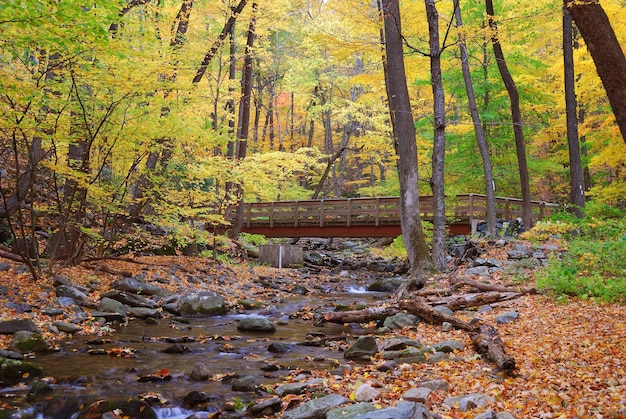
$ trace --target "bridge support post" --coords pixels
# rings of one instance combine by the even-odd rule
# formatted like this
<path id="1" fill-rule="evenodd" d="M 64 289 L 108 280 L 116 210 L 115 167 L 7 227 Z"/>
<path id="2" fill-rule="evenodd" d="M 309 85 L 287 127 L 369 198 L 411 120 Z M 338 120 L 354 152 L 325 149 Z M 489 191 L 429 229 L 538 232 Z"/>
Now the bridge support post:
<path id="1" fill-rule="evenodd" d="M 287 245 L 261 245 L 259 248 L 259 262 L 270 265 L 270 266 L 279 268 L 286 267 L 303 266 L 303 248 L 299 246 Z"/>

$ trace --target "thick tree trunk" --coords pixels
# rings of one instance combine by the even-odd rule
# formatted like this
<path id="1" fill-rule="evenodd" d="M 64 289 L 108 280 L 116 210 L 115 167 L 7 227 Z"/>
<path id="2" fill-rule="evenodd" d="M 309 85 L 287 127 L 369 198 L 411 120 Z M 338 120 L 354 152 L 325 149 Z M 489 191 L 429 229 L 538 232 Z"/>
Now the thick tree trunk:
<path id="1" fill-rule="evenodd" d="M 398 166 L 400 186 L 400 200 L 401 228 L 411 270 L 411 275 L 418 283 L 425 284 L 425 271 L 434 269 L 423 231 L 420 212 L 418 180 L 416 134 L 406 81 L 403 53 L 402 35 L 400 19 L 400 10 L 398 0 L 381 0 L 384 28 L 385 50 L 385 62 L 387 74 L 386 82 L 388 99 L 398 160 Z"/>
<path id="2" fill-rule="evenodd" d="M 492 31 L 492 44 L 498 68 L 510 98 L 511 114 L 514 133 L 522 199 L 522 216 L 525 230 L 529 230 L 532 226 L 531 198 L 529 173 L 527 164 L 526 149 L 523 132 L 523 124 L 519 100 L 519 94 L 515 83 L 508 69 L 499 40 L 497 24 L 494 18 L 495 14 L 492 0 L 485 0 L 486 6 L 486 12 L 489 18 L 489 26 Z"/>
<path id="3" fill-rule="evenodd" d="M 447 270 L 446 233 L 445 194 L 444 186 L 445 156 L 445 145 L 446 141 L 445 130 L 446 123 L 445 116 L 445 98 L 442 79 L 441 64 L 441 52 L 439 36 L 438 15 L 434 0 L 425 0 L 426 11 L 429 28 L 429 34 L 431 81 L 433 96 L 433 119 L 434 137 L 432 157 L 432 177 L 430 182 L 433 195 L 433 224 L 432 257 L 436 270 L 443 271 Z"/>
<path id="4" fill-rule="evenodd" d="M 575 89 L 574 62 L 573 53 L 573 23 L 571 15 L 567 7 L 563 7 L 563 42 L 564 76 L 565 94 L 567 135 L 569 154 L 570 187 L 570 201 L 574 206 L 574 212 L 578 218 L 584 218 L 585 197 L 584 190 L 582 165 L 578 132 L 577 103 Z"/>
<path id="5" fill-rule="evenodd" d="M 626 59 L 605 12 L 599 2 L 594 0 L 579 0 L 575 1 L 565 0 L 565 5 L 569 10 L 590 52 L 607 94 L 611 106 L 624 141 L 626 144 Z"/>
<path id="6" fill-rule="evenodd" d="M 469 64 L 469 58 L 463 32 L 459 30 L 459 41 L 460 55 L 463 75 L 470 113 L 474 127 L 475 135 L 482 161 L 484 174 L 485 192 L 487 202 L 486 206 L 488 230 L 488 234 L 492 237 L 496 235 L 496 205 L 494 181 L 489 149 L 487 141 L 479 113 L 472 81 Z M 457 24 L 457 29 L 463 26 L 459 1 L 453 0 L 455 8 L 455 17 Z"/>

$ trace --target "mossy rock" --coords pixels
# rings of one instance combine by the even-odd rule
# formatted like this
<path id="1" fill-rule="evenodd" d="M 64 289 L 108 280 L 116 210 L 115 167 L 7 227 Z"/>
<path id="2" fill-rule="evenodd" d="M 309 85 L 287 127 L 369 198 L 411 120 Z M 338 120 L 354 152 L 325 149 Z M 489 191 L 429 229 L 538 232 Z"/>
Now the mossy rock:
<path id="1" fill-rule="evenodd" d="M 19 353 L 28 353 L 32 352 L 39 353 L 44 353 L 49 351 L 51 346 L 49 342 L 43 338 L 41 334 L 35 332 L 25 331 L 19 331 L 13 335 L 10 345 L 10 349 Z"/>
<path id="2" fill-rule="evenodd" d="M 30 378 L 42 376 L 44 371 L 41 367 L 31 363 L 20 360 L 16 360 L 3 358 L 0 358 L 0 383 L 7 385 L 12 385 L 26 380 Z"/>

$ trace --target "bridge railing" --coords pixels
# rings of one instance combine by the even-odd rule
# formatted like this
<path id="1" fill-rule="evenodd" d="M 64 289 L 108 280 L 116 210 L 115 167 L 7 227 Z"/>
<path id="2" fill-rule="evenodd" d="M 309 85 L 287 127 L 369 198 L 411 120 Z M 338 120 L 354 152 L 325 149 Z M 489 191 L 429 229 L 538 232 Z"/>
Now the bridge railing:
<path id="1" fill-rule="evenodd" d="M 334 199 L 244 203 L 244 226 L 248 228 L 253 227 L 305 227 L 309 226 L 324 227 L 341 226 L 345 227 L 370 225 L 375 226 L 400 225 L 400 197 L 377 197 L 371 198 Z M 479 194 L 457 195 L 448 206 L 448 217 L 452 223 L 470 224 L 474 232 L 478 221 L 486 219 L 486 196 Z M 514 219 L 522 216 L 522 199 L 496 197 L 496 217 L 508 220 Z M 558 205 L 540 201 L 532 201 L 533 220 L 538 220 L 556 209 Z M 431 220 L 433 215 L 433 196 L 420 196 L 420 211 L 424 220 Z"/>

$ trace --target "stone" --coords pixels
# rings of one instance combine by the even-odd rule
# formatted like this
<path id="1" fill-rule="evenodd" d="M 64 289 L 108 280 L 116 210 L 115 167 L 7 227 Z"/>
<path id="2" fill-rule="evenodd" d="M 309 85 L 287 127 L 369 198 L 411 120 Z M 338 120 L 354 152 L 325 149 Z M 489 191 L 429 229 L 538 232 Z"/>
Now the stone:
<path id="1" fill-rule="evenodd" d="M 310 400 L 293 409 L 288 410 L 284 412 L 282 418 L 285 419 L 323 419 L 326 417 L 326 413 L 330 410 L 338 407 L 347 402 L 347 399 L 337 394 L 331 394 L 323 397 Z"/>
<path id="2" fill-rule="evenodd" d="M 48 341 L 44 339 L 42 335 L 37 332 L 23 331 L 19 331 L 14 334 L 10 342 L 9 349 L 22 354 L 32 352 L 39 353 L 43 353 L 47 352 L 51 349 L 51 345 Z"/>
<path id="3" fill-rule="evenodd" d="M 381 352 L 381 357 L 384 359 L 389 359 L 398 360 L 401 362 L 424 362 L 426 359 L 423 349 L 414 347 L 410 347 L 403 350 L 393 351 L 385 351 Z M 407 361 L 408 358 L 413 359 L 418 359 L 418 361 Z"/>
<path id="4" fill-rule="evenodd" d="M 390 351 L 401 350 L 405 349 L 410 346 L 415 347 L 422 348 L 423 346 L 421 342 L 411 339 L 403 337 L 399 337 L 397 338 L 387 339 L 379 343 L 379 350 L 384 351 Z"/>
<path id="5" fill-rule="evenodd" d="M 453 326 L 451 323 L 447 322 L 443 322 L 442 325 L 441 330 L 442 328 L 442 332 L 449 332 L 453 330 Z"/>
<path id="6" fill-rule="evenodd" d="M 515 418 L 511 413 L 507 412 L 499 412 L 497 413 L 496 414 L 496 419 L 515 419 Z"/>
<path id="7" fill-rule="evenodd" d="M 188 407 L 195 407 L 215 400 L 215 397 L 211 396 L 206 393 L 198 391 L 190 391 L 183 399 L 183 406 Z"/>
<path id="8" fill-rule="evenodd" d="M 39 331 L 36 325 L 33 320 L 29 319 L 11 319 L 9 320 L 0 321 L 0 334 L 13 334 L 20 331 L 24 331 L 37 332 Z"/>
<path id="9" fill-rule="evenodd" d="M 155 309 L 158 308 L 158 304 L 155 302 L 145 297 L 120 291 L 113 290 L 105 293 L 101 295 L 101 299 L 106 298 L 110 298 L 130 307 L 143 307 Z"/>
<path id="10" fill-rule="evenodd" d="M 58 285 L 55 290 L 57 297 L 68 297 L 75 301 L 79 303 L 84 303 L 88 302 L 88 297 L 86 294 L 75 287 L 71 286 L 63 285 Z"/>
<path id="11" fill-rule="evenodd" d="M 388 317 L 384 320 L 383 327 L 393 330 L 404 329 L 402 328 L 413 326 L 420 321 L 418 316 L 412 314 L 402 313 L 398 313 Z"/>
<path id="12" fill-rule="evenodd" d="M 465 347 L 463 342 L 458 340 L 445 340 L 445 341 L 431 345 L 431 348 L 436 351 L 447 353 L 455 352 L 453 351 L 457 350 L 463 350 Z"/>
<path id="13" fill-rule="evenodd" d="M 134 294 L 140 295 L 154 295 L 162 297 L 169 295 L 168 291 L 160 287 L 146 282 L 140 279 L 134 278 L 126 277 L 119 280 L 113 282 L 111 285 L 116 289 Z"/>
<path id="14" fill-rule="evenodd" d="M 306 391 L 312 387 L 319 386 L 323 384 L 323 379 L 312 379 L 305 381 L 301 382 L 284 384 L 277 387 L 276 388 L 274 393 L 280 397 L 283 397 L 288 394 L 297 395 L 302 394 Z"/>
<path id="15" fill-rule="evenodd" d="M 203 363 L 200 362 L 195 365 L 190 374 L 190 379 L 196 381 L 204 381 L 208 380 L 211 375 L 210 371 L 207 366 Z"/>
<path id="16" fill-rule="evenodd" d="M 465 274 L 469 276 L 478 276 L 485 277 L 490 275 L 489 267 L 485 266 L 476 266 L 466 269 L 466 270 Z"/>
<path id="17" fill-rule="evenodd" d="M 381 389 L 375 388 L 368 384 L 364 384 L 360 386 L 355 390 L 355 400 L 358 402 L 370 402 L 375 399 L 379 398 L 381 394 Z"/>
<path id="18" fill-rule="evenodd" d="M 232 390 L 240 392 L 250 392 L 255 391 L 259 383 L 257 377 L 250 375 L 244 375 L 234 380 L 232 384 Z"/>
<path id="19" fill-rule="evenodd" d="M 116 312 L 107 312 L 95 310 L 94 310 L 90 312 L 90 314 L 93 318 L 100 318 L 107 322 L 124 322 L 126 318 L 126 316 Z"/>
<path id="20" fill-rule="evenodd" d="M 504 314 L 497 317 L 496 317 L 495 321 L 499 324 L 505 324 L 510 323 L 514 321 L 519 318 L 519 313 L 516 311 L 510 311 L 506 313 L 504 313 Z"/>
<path id="21" fill-rule="evenodd" d="M 474 266 L 498 267 L 501 267 L 501 262 L 498 260 L 494 258 L 485 258 L 487 259 L 481 258 L 476 258 L 474 261 Z"/>
<path id="22" fill-rule="evenodd" d="M 431 417 L 428 408 L 424 405 L 420 403 L 406 401 L 398 403 L 396 407 L 377 410 L 354 416 L 353 419 L 428 419 Z"/>
<path id="23" fill-rule="evenodd" d="M 378 348 L 377 343 L 375 338 L 371 336 L 360 336 L 354 344 L 344 352 L 344 359 L 359 359 L 364 357 L 368 358 L 374 355 L 378 352 Z"/>
<path id="24" fill-rule="evenodd" d="M 251 413 L 256 414 L 260 414 L 263 412 L 267 412 L 270 408 L 271 412 L 275 412 L 279 410 L 282 402 L 280 398 L 275 396 L 270 398 L 256 401 L 253 405 L 251 405 L 249 409 Z"/>
<path id="25" fill-rule="evenodd" d="M 458 407 L 459 410 L 463 412 L 479 407 L 482 407 L 486 405 L 495 401 L 492 397 L 484 395 L 477 393 L 470 393 L 472 394 L 460 395 L 446 398 L 443 403 L 452 408 Z"/>
<path id="26" fill-rule="evenodd" d="M 430 388 L 424 387 L 420 387 L 418 388 L 414 388 L 410 389 L 403 394 L 402 398 L 407 401 L 422 403 L 426 403 L 429 395 L 432 391 Z"/>
<path id="27" fill-rule="evenodd" d="M 440 305 L 434 307 L 434 310 L 436 310 L 440 313 L 451 316 L 455 315 L 454 314 L 454 312 L 445 306 Z"/>
<path id="28" fill-rule="evenodd" d="M 438 351 L 434 353 L 427 359 L 427 363 L 434 364 L 435 364 L 447 359 L 447 353 Z"/>
<path id="29" fill-rule="evenodd" d="M 55 321 L 51 324 L 59 330 L 66 333 L 73 334 L 79 332 L 81 329 L 81 327 L 74 324 L 61 321 Z"/>
<path id="30" fill-rule="evenodd" d="M 375 281 L 367 286 L 367 291 L 384 292 L 393 292 L 397 291 L 404 282 L 404 278 L 387 278 Z"/>
<path id="31" fill-rule="evenodd" d="M 225 301 L 220 295 L 212 292 L 192 292 L 181 297 L 178 304 L 178 310 L 176 310 L 182 314 L 195 315 L 221 315 L 227 312 Z"/>
<path id="32" fill-rule="evenodd" d="M 144 307 L 129 307 L 127 314 L 132 317 L 137 318 L 143 319 L 152 318 L 161 318 L 162 314 L 161 310 L 152 308 Z"/>
<path id="33" fill-rule="evenodd" d="M 276 327 L 272 321 L 264 317 L 252 316 L 241 318 L 237 325 L 237 330 L 246 331 L 272 332 L 276 332 Z"/>
<path id="34" fill-rule="evenodd" d="M 397 367 L 397 363 L 393 360 L 387 360 L 380 365 L 376 367 L 377 370 L 383 372 L 393 371 Z"/>
<path id="35" fill-rule="evenodd" d="M 437 380 L 431 380 L 423 381 L 420 385 L 420 387 L 425 387 L 433 391 L 438 391 L 436 390 L 447 392 L 449 391 L 449 382 L 448 384 L 445 380 L 441 380 L 435 379 Z"/>
<path id="36" fill-rule="evenodd" d="M 278 353 L 280 354 L 289 352 L 292 348 L 292 345 L 286 343 L 278 342 L 273 342 L 267 348 L 269 352 L 274 353 Z"/>
<path id="37" fill-rule="evenodd" d="M 377 410 L 373 403 L 365 402 L 363 403 L 357 403 L 335 409 L 328 411 L 326 415 L 326 419 L 347 419 L 352 418 L 358 415 Z"/>

